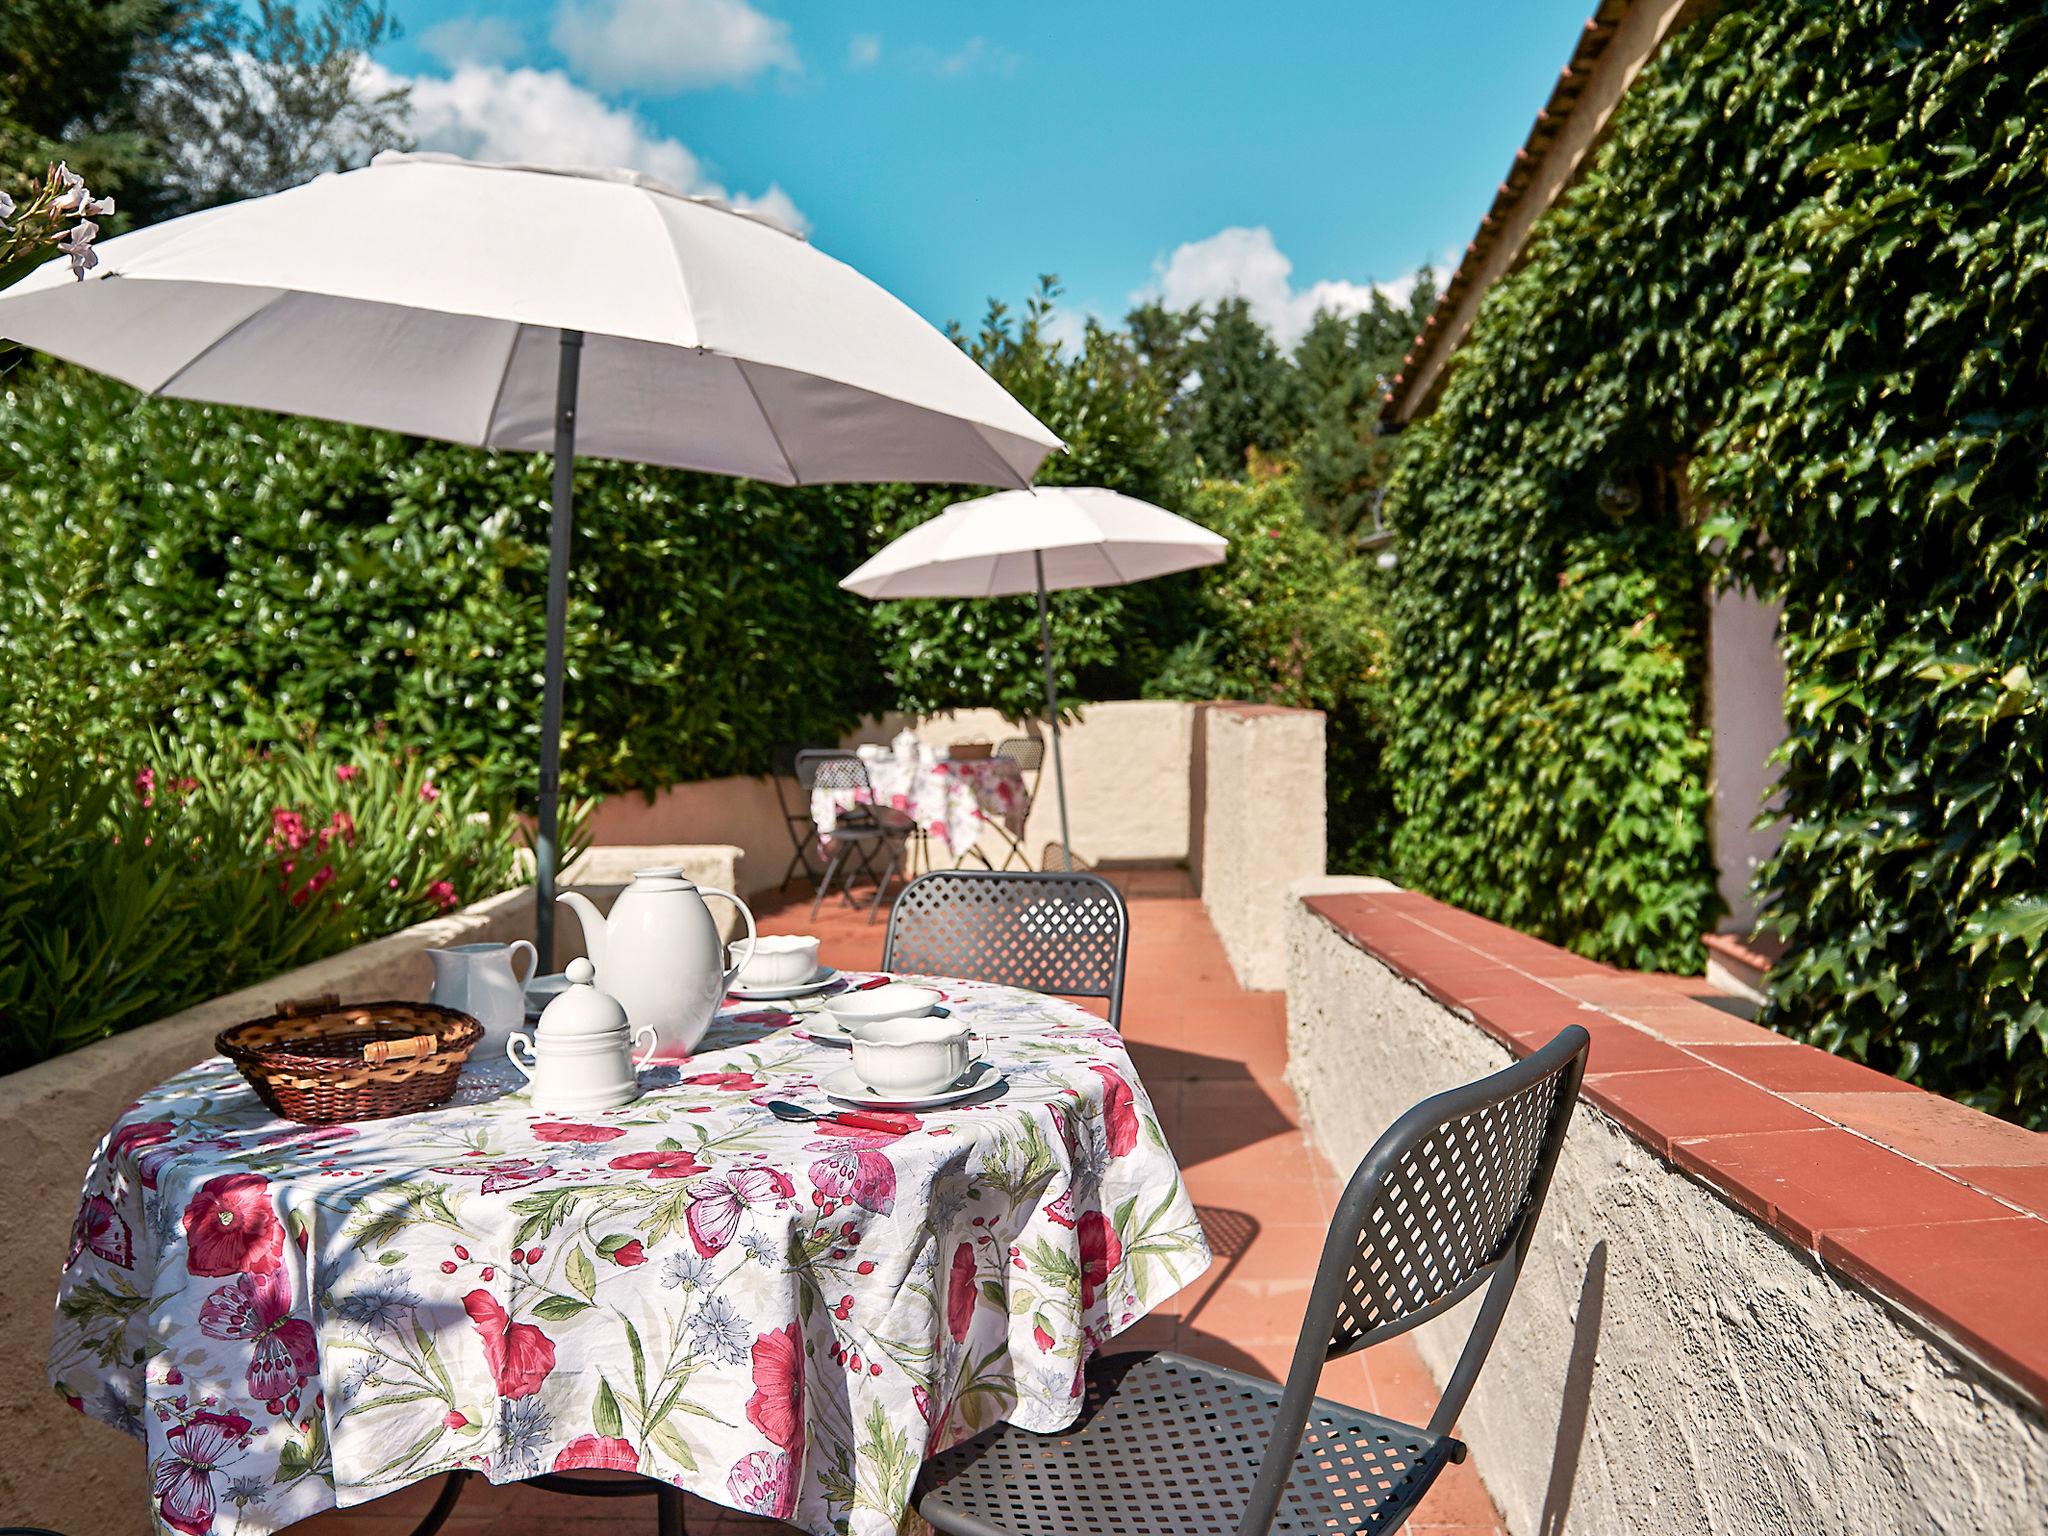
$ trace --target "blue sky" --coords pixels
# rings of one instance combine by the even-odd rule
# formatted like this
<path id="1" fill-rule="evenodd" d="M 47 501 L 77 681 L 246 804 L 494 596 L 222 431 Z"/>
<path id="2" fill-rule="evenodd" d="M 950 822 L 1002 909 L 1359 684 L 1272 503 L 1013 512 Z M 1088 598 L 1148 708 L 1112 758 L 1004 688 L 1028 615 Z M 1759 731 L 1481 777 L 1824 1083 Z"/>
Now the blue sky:
<path id="1" fill-rule="evenodd" d="M 1046 0 L 1010 5 L 832 0 L 392 0 L 406 35 L 379 55 L 380 67 L 414 82 L 415 130 L 423 144 L 491 158 L 625 163 L 777 212 L 936 321 L 977 318 L 988 295 L 1020 300 L 1044 271 L 1060 275 L 1070 308 L 1120 317 L 1135 293 L 1159 292 L 1178 303 L 1240 291 L 1278 334 L 1296 333 L 1319 302 L 1343 308 L 1464 246 L 1569 52 L 1591 0 L 1446 0 L 1398 5 L 1300 0 L 1267 8 L 1222 3 Z"/>

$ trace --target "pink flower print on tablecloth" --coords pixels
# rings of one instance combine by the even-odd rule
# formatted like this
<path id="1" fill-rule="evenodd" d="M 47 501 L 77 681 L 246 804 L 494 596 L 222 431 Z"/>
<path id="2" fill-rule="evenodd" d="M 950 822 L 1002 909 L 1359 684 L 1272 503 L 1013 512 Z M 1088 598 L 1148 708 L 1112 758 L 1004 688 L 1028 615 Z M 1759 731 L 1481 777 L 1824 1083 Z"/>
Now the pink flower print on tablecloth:
<path id="1" fill-rule="evenodd" d="M 804 1355 L 798 1326 L 795 1322 L 759 1337 L 751 1348 L 754 1391 L 745 1408 L 747 1419 L 767 1438 L 789 1455 L 785 1467 L 801 1463 L 804 1436 Z M 763 1492 L 772 1492 L 778 1480 L 777 1507 L 763 1511 L 785 1517 L 794 1507 L 794 1488 L 785 1469 L 780 1478 L 766 1478 Z"/>
<path id="2" fill-rule="evenodd" d="M 482 1339 L 486 1360 L 502 1397 L 513 1400 L 526 1397 L 537 1391 L 557 1363 L 554 1343 L 535 1325 L 511 1322 L 505 1308 L 487 1291 L 478 1288 L 464 1297 L 464 1306 Z"/>
<path id="3" fill-rule="evenodd" d="M 232 1284 L 214 1289 L 202 1306 L 198 1320 L 201 1331 L 216 1339 L 249 1341 L 253 1347 L 246 1377 L 251 1397 L 267 1404 L 279 1404 L 318 1372 L 315 1332 L 310 1322 L 289 1316 L 292 1294 L 288 1274 L 281 1268 L 262 1275 L 240 1274 Z"/>
<path id="4" fill-rule="evenodd" d="M 729 1092 L 757 1092 L 765 1085 L 751 1073 L 745 1072 L 725 1071 L 700 1073 L 680 1079 L 682 1085 L 708 1087 Z M 775 1014 L 771 1013 L 765 1017 L 774 1018 Z"/>
<path id="5" fill-rule="evenodd" d="M 119 1214 L 104 1195 L 92 1195 L 83 1200 L 77 1214 L 67 1266 L 76 1262 L 81 1252 L 89 1249 L 96 1256 L 123 1269 L 133 1269 L 132 1231 L 127 1220 Z"/>
<path id="6" fill-rule="evenodd" d="M 1139 1121 L 1129 1083 L 1113 1067 L 1092 1063 L 1090 1069 L 1101 1078 L 1105 1089 L 1104 1122 L 1107 1131 L 1109 1152 L 1113 1158 L 1124 1157 L 1135 1147 L 1139 1130 Z"/>
<path id="7" fill-rule="evenodd" d="M 547 1122 L 533 1125 L 530 1130 L 535 1139 L 551 1143 L 578 1143 L 583 1144 L 600 1143 L 617 1139 L 627 1134 L 622 1127 L 564 1122 Z"/>
<path id="8" fill-rule="evenodd" d="M 794 1183 L 779 1171 L 766 1168 L 735 1169 L 708 1181 L 694 1193 L 686 1215 L 686 1228 L 700 1256 L 709 1258 L 724 1250 L 732 1241 L 747 1207 L 794 1197 Z"/>
<path id="9" fill-rule="evenodd" d="M 1115 1230 L 1101 1211 L 1092 1209 L 1081 1216 L 1078 1228 L 1078 1243 L 1081 1260 L 1081 1302 L 1084 1309 L 1092 1307 L 1097 1293 L 1122 1259 L 1122 1244 Z"/>
<path id="10" fill-rule="evenodd" d="M 707 1166 L 698 1161 L 694 1153 L 680 1149 L 657 1150 L 621 1155 L 610 1160 L 609 1166 L 618 1170 L 646 1172 L 650 1178 L 660 1180 L 687 1179 L 708 1171 Z"/>
<path id="11" fill-rule="evenodd" d="M 244 1173 L 218 1176 L 204 1183 L 188 1203 L 181 1219 L 187 1240 L 187 1269 L 197 1276 L 227 1276 L 245 1273 L 266 1273 L 276 1268 L 283 1252 L 283 1229 L 269 1202 L 269 1181 L 260 1175 Z"/>
<path id="12" fill-rule="evenodd" d="M 556 1472 L 591 1469 L 633 1472 L 639 1468 L 639 1454 L 630 1443 L 622 1438 L 585 1434 L 571 1441 L 557 1456 L 552 1468 Z"/>
<path id="13" fill-rule="evenodd" d="M 162 1522 L 187 1536 L 206 1536 L 211 1531 L 218 1502 L 214 1473 L 241 1458 L 252 1424 L 243 1415 L 203 1411 L 170 1428 L 164 1437 L 168 1450 L 154 1465 L 153 1490 Z"/>
<path id="14" fill-rule="evenodd" d="M 962 1241 L 956 1249 L 951 1262 L 947 1295 L 947 1320 L 949 1333 L 956 1342 L 964 1340 L 971 1322 L 976 1303 L 975 1262 L 972 1243 Z"/>

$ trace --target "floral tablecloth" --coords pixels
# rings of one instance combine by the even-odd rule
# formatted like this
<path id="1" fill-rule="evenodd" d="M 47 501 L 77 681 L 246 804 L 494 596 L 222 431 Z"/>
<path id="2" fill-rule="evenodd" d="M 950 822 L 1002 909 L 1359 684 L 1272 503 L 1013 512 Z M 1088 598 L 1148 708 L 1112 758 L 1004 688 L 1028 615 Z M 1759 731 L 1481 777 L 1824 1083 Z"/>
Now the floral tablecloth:
<path id="1" fill-rule="evenodd" d="M 124 1113 L 90 1166 L 58 1304 L 49 1378 L 76 1407 L 145 1441 L 160 1530 L 259 1536 L 334 1505 L 351 1506 L 452 1468 L 478 1469 L 496 1483 L 577 1467 L 633 1470 L 818 1533 L 896 1531 L 922 1457 L 1001 1418 L 1045 1432 L 1073 1421 L 1087 1355 L 1204 1269 L 1209 1253 L 1158 1122 L 1117 1034 L 1075 1005 L 983 984 L 946 982 L 943 990 L 1009 1076 L 1000 1100 L 899 1118 L 897 1133 L 783 1124 L 760 1106 L 773 1096 L 826 1107 L 816 1082 L 848 1053 L 803 1039 L 800 1018 L 774 1010 L 722 1015 L 694 1059 L 643 1074 L 643 1099 L 584 1120 L 539 1114 L 508 1084 L 479 1073 L 434 1114 L 315 1129 L 273 1119 L 219 1057 L 171 1078 Z"/>
<path id="2" fill-rule="evenodd" d="M 839 818 L 851 807 L 866 800 L 898 810 L 959 856 L 975 843 L 986 821 L 999 821 L 1015 839 L 1022 837 L 1031 799 L 1017 762 L 1004 758 L 952 761 L 934 758 L 927 752 L 908 763 L 890 754 L 868 759 L 866 764 L 873 791 L 871 798 L 854 791 L 818 789 L 812 796 L 812 816 L 826 845 Z"/>

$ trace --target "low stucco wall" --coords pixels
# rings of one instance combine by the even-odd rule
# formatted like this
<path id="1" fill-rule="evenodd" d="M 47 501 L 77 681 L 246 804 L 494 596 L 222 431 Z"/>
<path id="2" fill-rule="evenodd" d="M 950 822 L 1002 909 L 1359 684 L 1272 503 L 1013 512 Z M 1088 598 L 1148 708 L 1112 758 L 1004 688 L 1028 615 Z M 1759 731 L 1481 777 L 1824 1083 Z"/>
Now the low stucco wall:
<path id="1" fill-rule="evenodd" d="M 1061 734 L 1075 852 L 1090 864 L 1181 863 L 1189 858 L 1191 817 L 1190 769 L 1195 717 L 1203 705 L 1176 701 L 1111 701 L 1089 705 Z M 597 810 L 592 831 L 598 843 L 731 844 L 742 850 L 742 894 L 749 897 L 778 888 L 794 852 L 772 778 L 762 776 L 724 778 L 674 785 L 651 798 L 630 794 L 608 798 Z M 840 745 L 885 744 L 907 726 L 932 745 L 1045 735 L 1040 722 L 1008 720 L 992 709 L 914 717 L 892 713 L 868 722 Z M 1036 868 L 1046 844 L 1059 838 L 1058 806 L 1049 747 L 1022 842 Z M 995 864 L 1002 864 L 1007 846 L 991 831 L 978 844 Z M 793 810 L 802 805 L 793 780 L 783 780 L 782 790 Z"/>
<path id="2" fill-rule="evenodd" d="M 2048 1424 L 2004 1385 L 1675 1169 L 1584 1102 L 1575 1115 L 1526 1271 L 1459 1430 L 1515 1536 L 1575 1530 L 1660 1536 L 1682 1531 L 1841 1533 L 1910 1530 L 2038 1534 L 2048 1502 Z M 1389 1123 L 1420 1098 L 1506 1066 L 1509 1051 L 1294 901 L 1287 916 L 1288 1072 L 1308 1130 L 1341 1171 L 1353 1167 Z M 1422 1354 L 1440 1382 L 1447 1377 L 1476 1301 L 1416 1332 Z M 1388 889 L 1383 882 L 1325 881 L 1300 893 Z"/>
<path id="3" fill-rule="evenodd" d="M 0 1180 L 0 1231 L 8 1282 L 0 1291 L 0 1522 L 42 1525 L 79 1536 L 142 1536 L 151 1530 L 143 1453 L 139 1444 L 72 1411 L 49 1390 L 44 1373 L 56 1290 L 87 1162 L 116 1117 L 143 1090 L 209 1055 L 221 1028 L 271 1011 L 277 1000 L 334 993 L 344 998 L 427 998 L 432 986 L 430 948 L 533 937 L 532 889 L 521 887 L 46 1062 L 0 1078 L 0 1125 L 7 1127 L 9 1177 Z M 739 853 L 731 847 L 593 849 L 563 877 L 606 906 L 635 866 L 681 862 L 694 880 L 731 887 Z M 575 922 L 558 924 L 558 962 L 583 953 Z"/>
<path id="4" fill-rule="evenodd" d="M 1196 734 L 1196 803 L 1199 809 L 1193 873 L 1204 904 L 1241 986 L 1257 990 L 1278 990 L 1286 980 L 1285 928 L 1292 884 L 1324 874 L 1326 855 L 1325 717 L 1319 711 L 1236 704 L 1213 704 L 1203 708 Z"/>

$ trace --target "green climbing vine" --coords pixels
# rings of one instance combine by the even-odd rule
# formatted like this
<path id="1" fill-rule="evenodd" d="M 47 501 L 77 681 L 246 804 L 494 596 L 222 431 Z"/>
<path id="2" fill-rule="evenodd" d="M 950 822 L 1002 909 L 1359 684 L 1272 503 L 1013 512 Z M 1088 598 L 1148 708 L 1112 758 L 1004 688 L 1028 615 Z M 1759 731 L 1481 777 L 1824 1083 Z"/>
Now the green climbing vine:
<path id="1" fill-rule="evenodd" d="M 1393 609 L 1397 720 L 1388 758 L 1400 815 L 1394 859 L 1411 882 L 1602 959 L 1638 966 L 1698 967 L 1698 936 L 1720 912 L 1707 833 L 1701 599 L 1715 584 L 1744 583 L 1782 602 L 1790 734 L 1779 755 L 1783 846 L 1756 878 L 1765 923 L 1784 939 L 1765 1022 L 1995 1112 L 2048 1125 L 2048 360 L 2048 10 L 2016 0 L 1784 0 L 1721 11 L 1677 36 L 1632 89 L 1586 175 L 1542 220 L 1518 270 L 1491 290 L 1434 415 L 1407 434 L 1392 510 L 1404 540 Z"/>

